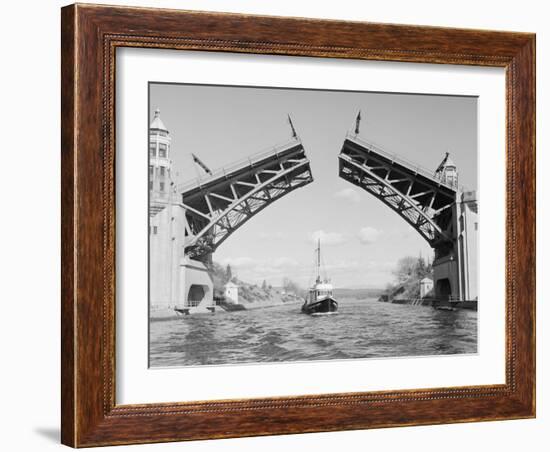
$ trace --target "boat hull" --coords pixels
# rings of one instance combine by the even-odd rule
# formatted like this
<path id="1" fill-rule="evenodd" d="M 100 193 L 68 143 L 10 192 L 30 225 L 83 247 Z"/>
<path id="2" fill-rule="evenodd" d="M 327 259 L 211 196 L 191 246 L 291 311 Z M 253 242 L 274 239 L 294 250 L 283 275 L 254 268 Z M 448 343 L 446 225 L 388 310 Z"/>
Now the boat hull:
<path id="1" fill-rule="evenodd" d="M 310 315 L 315 314 L 319 314 L 332 313 L 336 312 L 338 308 L 338 304 L 336 300 L 331 297 L 327 297 L 312 303 L 305 302 L 302 306 L 302 312 Z"/>
<path id="2" fill-rule="evenodd" d="M 192 307 L 175 307 L 174 310 L 179 316 L 187 316 L 192 314 L 196 314 L 215 313 L 217 307 L 213 306 L 207 306 L 203 307 L 199 306 L 194 306 Z"/>
<path id="3" fill-rule="evenodd" d="M 222 307 L 224 310 L 229 312 L 242 311 L 246 310 L 246 308 L 244 305 L 235 303 L 229 303 L 224 301 L 220 301 L 219 303 L 218 301 L 218 305 Z"/>

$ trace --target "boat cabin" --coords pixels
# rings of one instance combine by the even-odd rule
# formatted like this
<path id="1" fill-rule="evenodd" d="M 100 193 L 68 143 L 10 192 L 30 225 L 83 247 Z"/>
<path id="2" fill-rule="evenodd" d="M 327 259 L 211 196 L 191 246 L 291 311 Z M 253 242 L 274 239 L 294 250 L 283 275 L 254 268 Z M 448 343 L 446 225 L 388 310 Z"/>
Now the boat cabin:
<path id="1" fill-rule="evenodd" d="M 324 298 L 333 296 L 333 286 L 327 282 L 318 281 L 309 291 L 309 302 L 312 303 L 320 300 Z"/>

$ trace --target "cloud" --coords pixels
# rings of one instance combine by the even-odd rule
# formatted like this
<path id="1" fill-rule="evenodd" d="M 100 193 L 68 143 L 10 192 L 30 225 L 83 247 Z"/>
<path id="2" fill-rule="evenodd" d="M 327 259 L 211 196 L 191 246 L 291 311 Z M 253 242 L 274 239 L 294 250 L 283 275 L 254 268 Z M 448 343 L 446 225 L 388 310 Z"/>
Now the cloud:
<path id="1" fill-rule="evenodd" d="M 378 271 L 382 272 L 386 272 L 390 271 L 394 269 L 396 265 L 396 261 L 384 261 L 372 260 L 365 263 L 364 268 L 370 271 L 378 270 Z"/>
<path id="2" fill-rule="evenodd" d="M 362 267 L 359 262 L 351 260 L 338 260 L 338 261 L 327 263 L 322 267 L 328 271 L 345 271 L 356 270 Z"/>
<path id="3" fill-rule="evenodd" d="M 344 243 L 346 239 L 345 235 L 337 232 L 326 232 L 322 230 L 314 231 L 310 236 L 310 240 L 315 243 L 320 239 L 322 245 L 330 246 L 334 245 L 338 245 Z"/>
<path id="4" fill-rule="evenodd" d="M 286 234 L 280 231 L 274 231 L 272 232 L 261 232 L 258 234 L 259 238 L 264 239 L 272 240 L 276 239 L 278 240 L 287 238 Z"/>
<path id="5" fill-rule="evenodd" d="M 354 203 L 358 203 L 360 201 L 361 197 L 359 193 L 355 190 L 352 188 L 345 188 L 335 193 L 334 196 L 338 198 L 341 198 Z"/>
<path id="6" fill-rule="evenodd" d="M 255 259 L 248 257 L 237 257 L 235 258 L 227 258 L 222 260 L 222 265 L 229 265 L 237 269 L 245 269 L 260 273 L 278 271 L 282 269 L 287 269 L 299 266 L 299 263 L 294 259 L 286 257 L 280 257 L 272 259 Z"/>
<path id="7" fill-rule="evenodd" d="M 359 240 L 362 244 L 369 244 L 373 243 L 377 240 L 381 233 L 376 229 L 372 227 L 364 227 L 359 230 L 358 236 Z"/>
<path id="8" fill-rule="evenodd" d="M 234 258 L 229 258 L 223 259 L 222 263 L 224 266 L 229 265 L 233 267 L 244 268 L 249 268 L 253 267 L 257 265 L 258 261 L 252 258 L 248 257 L 238 257 Z"/>
<path id="9" fill-rule="evenodd" d="M 297 261 L 291 258 L 285 257 L 279 257 L 281 258 L 277 258 L 272 261 L 267 261 L 267 266 L 273 267 L 276 268 L 283 268 L 295 267 L 299 265 Z"/>

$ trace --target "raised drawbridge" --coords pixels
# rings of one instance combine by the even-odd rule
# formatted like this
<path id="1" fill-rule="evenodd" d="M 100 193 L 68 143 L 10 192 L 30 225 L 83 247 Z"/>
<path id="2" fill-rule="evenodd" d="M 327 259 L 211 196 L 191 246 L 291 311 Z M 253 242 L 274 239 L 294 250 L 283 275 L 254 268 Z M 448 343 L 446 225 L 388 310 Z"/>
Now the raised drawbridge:
<path id="1" fill-rule="evenodd" d="M 447 301 L 459 301 L 477 299 L 477 203 L 474 191 L 466 191 L 459 187 L 456 168 L 447 155 L 436 171 L 430 171 L 359 137 L 357 125 L 355 133 L 347 133 L 339 157 L 339 176 L 349 182 L 363 189 L 382 202 L 395 212 L 418 232 L 434 250 L 435 255 L 433 264 L 434 272 L 435 298 Z"/>
<path id="2" fill-rule="evenodd" d="M 186 212 L 187 223 L 185 253 L 190 258 L 202 260 L 208 256 L 236 230 L 252 217 L 271 204 L 296 189 L 313 182 L 309 161 L 299 138 L 295 137 L 289 141 L 265 152 L 250 157 L 214 172 L 206 179 L 193 181 L 177 188 L 181 204 Z"/>

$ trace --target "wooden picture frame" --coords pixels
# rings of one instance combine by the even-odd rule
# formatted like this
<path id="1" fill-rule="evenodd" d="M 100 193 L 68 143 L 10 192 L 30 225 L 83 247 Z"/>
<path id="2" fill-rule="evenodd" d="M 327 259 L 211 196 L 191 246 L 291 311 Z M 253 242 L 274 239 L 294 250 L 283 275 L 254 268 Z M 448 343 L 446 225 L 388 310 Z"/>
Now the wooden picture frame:
<path id="1" fill-rule="evenodd" d="M 154 9 L 82 5 L 76 4 L 62 8 L 62 312 L 61 382 L 62 386 L 62 443 L 76 447 L 189 440 L 493 420 L 535 417 L 535 34 L 458 29 Z M 506 69 L 506 384 L 499 385 L 335 394 L 201 402 L 180 402 L 123 406 L 115 404 L 115 132 L 115 50 L 119 47 L 135 47 L 283 55 L 501 67 Z"/>

